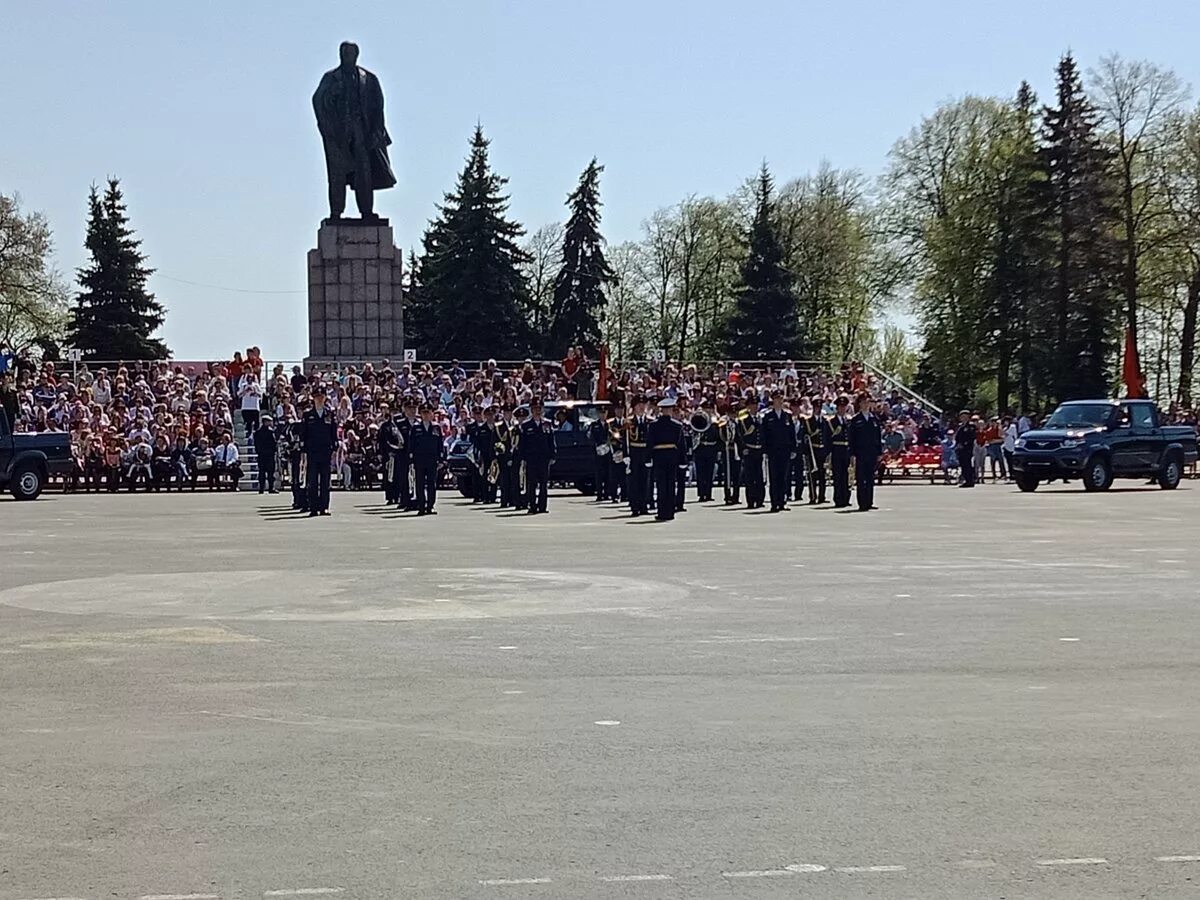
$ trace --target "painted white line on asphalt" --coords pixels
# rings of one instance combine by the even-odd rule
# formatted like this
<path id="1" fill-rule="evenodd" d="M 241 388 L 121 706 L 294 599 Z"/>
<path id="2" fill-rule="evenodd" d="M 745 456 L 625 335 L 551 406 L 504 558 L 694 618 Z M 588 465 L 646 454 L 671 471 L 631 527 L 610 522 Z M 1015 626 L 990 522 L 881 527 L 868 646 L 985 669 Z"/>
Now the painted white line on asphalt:
<path id="1" fill-rule="evenodd" d="M 497 647 L 500 650 L 514 650 L 518 648 L 514 645 L 505 645 Z"/>
<path id="2" fill-rule="evenodd" d="M 726 878 L 759 878 L 785 876 L 789 876 L 794 874 L 786 869 L 773 869 L 771 870 L 753 870 L 741 871 L 721 872 L 722 876 Z"/>
<path id="3" fill-rule="evenodd" d="M 307 888 L 272 890 L 264 891 L 263 896 L 268 897 L 300 896 L 325 895 L 341 893 L 345 889 L 338 887 L 333 888 L 325 887 L 318 887 L 316 888 Z"/>
<path id="4" fill-rule="evenodd" d="M 507 690 L 502 693 L 508 695 L 520 695 L 526 693 L 521 690 Z"/>
<path id="5" fill-rule="evenodd" d="M 815 873 L 827 871 L 827 866 L 816 864 L 792 864 L 784 867 L 786 871 L 794 873 Z"/>
<path id="6" fill-rule="evenodd" d="M 894 596 L 901 599 L 911 598 L 912 594 L 903 593 L 897 594 Z"/>
<path id="7" fill-rule="evenodd" d="M 1107 859 L 1103 858 L 1064 858 L 1060 859 L 1039 860 L 1036 865 L 1043 866 L 1064 866 L 1087 865 L 1103 865 L 1108 863 Z"/>
<path id="8" fill-rule="evenodd" d="M 875 865 L 871 866 L 857 866 L 835 867 L 834 871 L 843 874 L 878 873 L 901 872 L 906 871 L 906 867 L 898 865 Z"/>
<path id="9" fill-rule="evenodd" d="M 1060 637 L 1058 640 L 1061 642 L 1079 642 L 1081 638 L 1073 637 Z"/>
<path id="10" fill-rule="evenodd" d="M 1166 856 L 1156 857 L 1155 860 L 1159 862 L 1200 862 L 1200 855 L 1182 855 L 1180 856 Z"/>
<path id="11" fill-rule="evenodd" d="M 602 726 L 617 726 L 622 723 L 618 720 L 599 720 L 594 722 L 595 725 Z"/>
<path id="12" fill-rule="evenodd" d="M 645 882 L 652 882 L 673 881 L 673 876 L 666 874 L 642 874 L 638 875 L 602 876 L 599 880 L 603 882 L 610 883 Z"/>
<path id="13" fill-rule="evenodd" d="M 478 881 L 480 884 L 486 886 L 503 886 L 526 885 L 547 884 L 551 883 L 551 879 L 547 878 L 518 878 L 516 879 L 487 879 Z"/>

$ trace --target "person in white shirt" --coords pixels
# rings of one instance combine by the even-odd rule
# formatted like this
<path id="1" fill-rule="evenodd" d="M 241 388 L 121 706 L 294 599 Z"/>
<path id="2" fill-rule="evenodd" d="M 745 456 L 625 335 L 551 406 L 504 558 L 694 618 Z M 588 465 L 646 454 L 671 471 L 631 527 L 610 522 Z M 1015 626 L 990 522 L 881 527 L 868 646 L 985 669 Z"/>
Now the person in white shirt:
<path id="1" fill-rule="evenodd" d="M 229 475 L 231 479 L 232 490 L 238 491 L 242 475 L 238 446 L 232 441 L 232 435 L 228 432 L 223 435 L 221 442 L 213 451 L 213 464 L 217 488 L 219 489 L 224 475 Z"/>
<path id="2" fill-rule="evenodd" d="M 240 397 L 242 418 L 247 435 L 252 435 L 259 425 L 262 388 L 253 372 L 243 376 L 238 392 Z"/>
<path id="3" fill-rule="evenodd" d="M 1003 434 L 1003 453 L 1006 465 L 1006 469 L 1010 482 L 1013 477 L 1013 461 L 1015 450 L 1015 444 L 1018 437 L 1021 432 L 1017 420 L 1009 420 Z"/>

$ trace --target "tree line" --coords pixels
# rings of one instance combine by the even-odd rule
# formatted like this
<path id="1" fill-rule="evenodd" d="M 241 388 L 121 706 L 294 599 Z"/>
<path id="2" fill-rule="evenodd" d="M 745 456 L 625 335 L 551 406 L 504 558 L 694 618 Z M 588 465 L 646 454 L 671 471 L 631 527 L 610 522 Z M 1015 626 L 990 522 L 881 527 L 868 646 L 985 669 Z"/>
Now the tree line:
<path id="1" fill-rule="evenodd" d="M 1054 95 L 1042 103 L 1025 82 L 1009 97 L 966 96 L 943 103 L 893 146 L 884 173 L 874 179 L 824 163 L 815 172 L 777 184 L 766 166 L 724 198 L 692 196 L 648 216 L 635 239 L 608 246 L 601 233 L 600 162 L 591 160 L 566 200 L 566 220 L 528 232 L 508 214 L 507 180 L 492 169 L 483 128 L 475 128 L 463 170 L 434 213 L 406 275 L 408 341 L 426 358 L 557 356 L 569 345 L 608 346 L 612 358 L 640 359 L 659 347 L 675 358 L 866 360 L 907 381 L 944 406 L 1031 407 L 1061 399 L 1109 394 L 1116 388 L 1124 338 L 1138 349 L 1150 395 L 1191 404 L 1200 293 L 1200 114 L 1176 74 L 1150 63 L 1107 56 L 1085 76 L 1069 54 L 1058 62 Z M 152 337 L 165 312 L 146 286 L 150 272 L 127 218 L 118 182 L 89 197 L 88 264 L 79 271 L 73 296 L 49 266 L 50 231 L 41 216 L 22 213 L 15 198 L 0 197 L 0 337 L 14 343 L 67 339 L 97 357 L 156 355 L 166 349 Z M 915 322 L 908 334 L 894 323 Z"/>

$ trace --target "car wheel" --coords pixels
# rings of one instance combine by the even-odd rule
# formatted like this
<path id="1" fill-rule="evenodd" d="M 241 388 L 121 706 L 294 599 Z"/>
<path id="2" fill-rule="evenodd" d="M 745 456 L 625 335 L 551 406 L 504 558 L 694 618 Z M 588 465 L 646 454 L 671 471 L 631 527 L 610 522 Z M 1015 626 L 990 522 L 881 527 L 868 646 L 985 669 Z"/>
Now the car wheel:
<path id="1" fill-rule="evenodd" d="M 473 498 L 474 494 L 470 478 L 465 475 L 458 475 L 456 478 L 456 486 L 461 495 L 465 498 Z"/>
<path id="2" fill-rule="evenodd" d="M 1018 474 L 1015 479 L 1018 489 L 1022 492 L 1035 492 L 1039 485 L 1038 478 L 1023 474 Z"/>
<path id="3" fill-rule="evenodd" d="M 1090 459 L 1083 477 L 1083 484 L 1086 491 L 1093 492 L 1106 491 L 1111 485 L 1113 477 L 1110 463 L 1106 457 L 1098 455 Z"/>
<path id="4" fill-rule="evenodd" d="M 1173 490 L 1178 487 L 1182 476 L 1182 468 L 1179 455 L 1172 453 L 1167 459 L 1165 464 L 1158 477 L 1158 483 L 1161 488 L 1165 490 Z"/>
<path id="5" fill-rule="evenodd" d="M 41 494 L 44 484 L 44 479 L 39 469 L 34 464 L 26 463 L 17 466 L 12 474 L 10 482 L 10 491 L 16 500 L 34 500 Z"/>

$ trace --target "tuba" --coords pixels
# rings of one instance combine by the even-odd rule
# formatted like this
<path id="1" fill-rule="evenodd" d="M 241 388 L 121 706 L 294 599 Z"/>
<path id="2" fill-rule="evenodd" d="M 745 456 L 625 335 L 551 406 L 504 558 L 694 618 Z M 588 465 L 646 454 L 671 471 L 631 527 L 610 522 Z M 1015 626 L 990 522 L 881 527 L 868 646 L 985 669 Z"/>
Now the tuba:
<path id="1" fill-rule="evenodd" d="M 709 414 L 702 410 L 698 409 L 692 413 L 689 422 L 691 429 L 698 435 L 704 433 L 713 425 L 713 421 Z"/>

